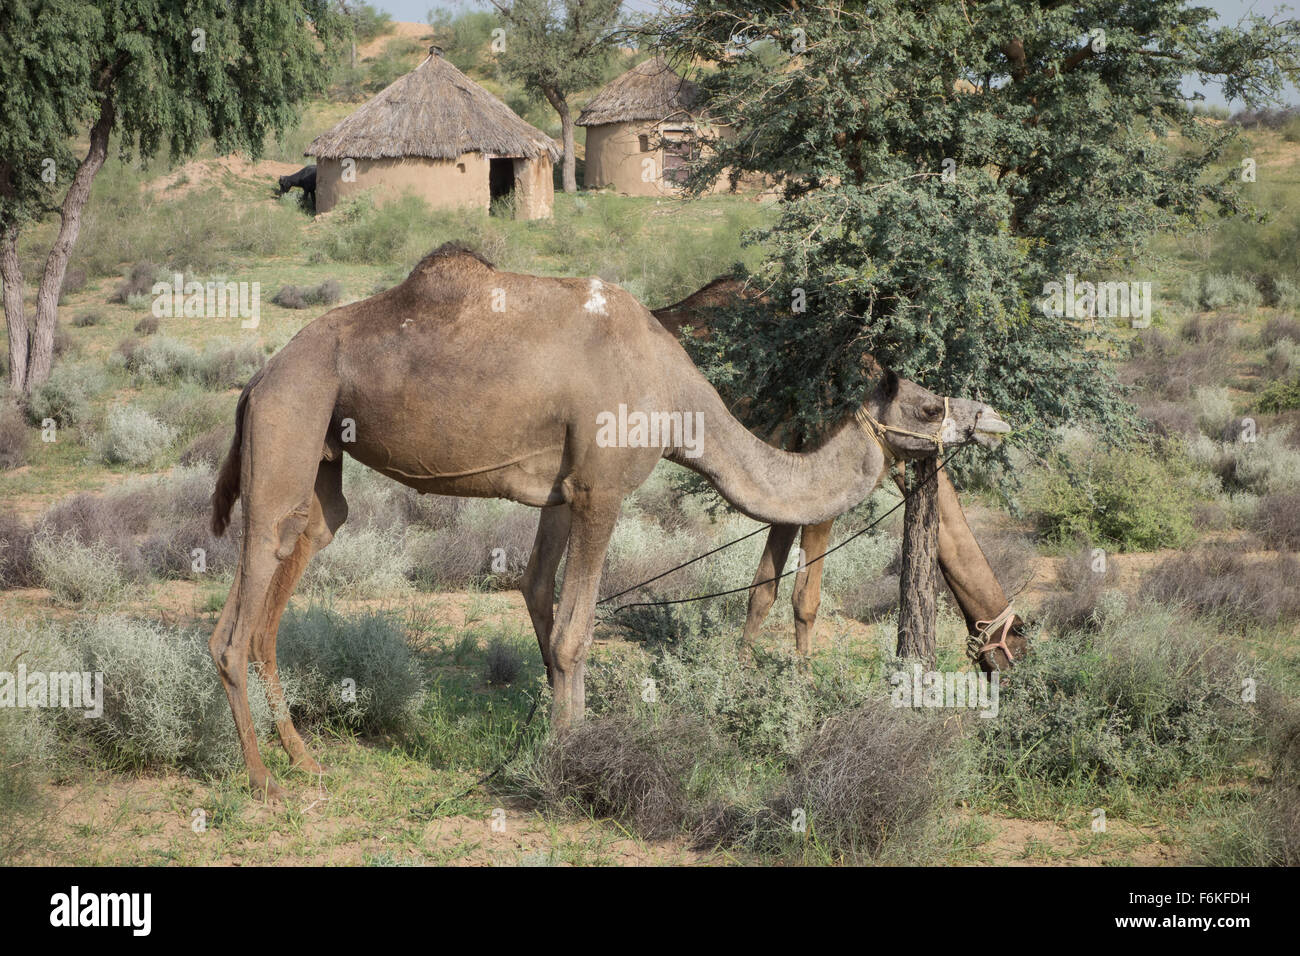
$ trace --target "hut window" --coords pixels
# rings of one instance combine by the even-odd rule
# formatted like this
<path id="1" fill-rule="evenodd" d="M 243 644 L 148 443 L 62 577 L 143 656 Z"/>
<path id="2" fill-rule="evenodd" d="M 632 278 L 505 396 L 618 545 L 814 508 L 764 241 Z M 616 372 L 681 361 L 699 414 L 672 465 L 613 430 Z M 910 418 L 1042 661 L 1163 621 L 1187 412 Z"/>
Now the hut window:
<path id="1" fill-rule="evenodd" d="M 461 162 L 456 164 L 458 171 L 462 174 L 466 172 L 466 168 L 465 163 Z"/>
<path id="2" fill-rule="evenodd" d="M 642 134 L 638 136 L 639 144 L 639 148 L 641 152 L 649 152 L 651 148 L 648 134 Z"/>

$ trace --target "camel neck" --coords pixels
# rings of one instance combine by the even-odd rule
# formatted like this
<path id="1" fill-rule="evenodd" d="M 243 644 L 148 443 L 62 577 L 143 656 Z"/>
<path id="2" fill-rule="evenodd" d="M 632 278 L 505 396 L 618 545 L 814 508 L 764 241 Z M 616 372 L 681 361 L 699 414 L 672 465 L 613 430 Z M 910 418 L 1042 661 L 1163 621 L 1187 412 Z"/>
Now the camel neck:
<path id="1" fill-rule="evenodd" d="M 815 452 L 791 453 L 765 444 L 731 416 L 718 394 L 700 377 L 681 408 L 703 411 L 704 431 L 698 457 L 690 458 L 675 451 L 670 459 L 703 475 L 730 504 L 749 516 L 769 523 L 806 525 L 817 524 L 848 511 L 872 493 L 885 472 L 887 460 L 877 440 L 851 419 L 838 425 Z"/>

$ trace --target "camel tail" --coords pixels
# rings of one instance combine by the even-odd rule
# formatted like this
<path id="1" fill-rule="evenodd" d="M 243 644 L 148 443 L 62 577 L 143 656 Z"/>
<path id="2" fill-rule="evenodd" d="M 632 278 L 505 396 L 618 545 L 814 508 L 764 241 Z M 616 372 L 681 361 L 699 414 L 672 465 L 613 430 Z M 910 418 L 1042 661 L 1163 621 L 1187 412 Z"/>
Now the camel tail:
<path id="1" fill-rule="evenodd" d="M 243 427 L 247 402 L 252 389 L 262 375 L 262 371 L 258 371 L 245 387 L 238 401 L 235 416 L 235 430 L 229 451 L 219 471 L 212 499 L 211 531 L 218 537 L 222 536 L 228 527 L 232 510 L 240 492 L 240 485 Z"/>

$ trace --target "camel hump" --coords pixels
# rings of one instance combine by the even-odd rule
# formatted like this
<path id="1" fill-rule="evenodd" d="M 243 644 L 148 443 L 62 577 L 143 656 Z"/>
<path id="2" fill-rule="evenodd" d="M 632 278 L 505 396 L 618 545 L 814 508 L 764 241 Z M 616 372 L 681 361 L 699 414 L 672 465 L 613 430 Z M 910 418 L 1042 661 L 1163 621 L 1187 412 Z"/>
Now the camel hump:
<path id="1" fill-rule="evenodd" d="M 412 271 L 411 278 L 434 270 L 443 271 L 450 269 L 469 269 L 480 270 L 484 268 L 495 271 L 495 265 L 480 254 L 459 241 L 449 241 L 425 255 Z"/>

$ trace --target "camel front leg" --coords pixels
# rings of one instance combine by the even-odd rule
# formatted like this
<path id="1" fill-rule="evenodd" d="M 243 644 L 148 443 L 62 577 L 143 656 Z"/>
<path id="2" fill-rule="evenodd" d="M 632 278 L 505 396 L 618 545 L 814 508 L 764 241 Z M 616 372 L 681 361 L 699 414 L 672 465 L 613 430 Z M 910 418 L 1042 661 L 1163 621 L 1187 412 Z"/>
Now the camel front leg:
<path id="1" fill-rule="evenodd" d="M 825 564 L 825 554 L 829 545 L 834 519 L 815 525 L 805 526 L 802 531 L 801 546 L 803 561 L 813 563 L 802 566 L 796 576 L 793 597 L 793 608 L 795 621 L 796 645 L 799 654 L 806 657 L 811 653 L 813 635 L 821 598 L 821 587 Z"/>
<path id="2" fill-rule="evenodd" d="M 600 577 L 609 543 L 622 501 L 617 499 L 585 503 L 582 507 L 573 504 L 566 571 L 561 593 L 559 611 L 550 646 L 553 670 L 552 727 L 559 730 L 583 718 L 585 707 L 585 660 L 593 635 L 595 605 Z"/>
<path id="3" fill-rule="evenodd" d="M 778 594 L 779 581 L 774 580 L 783 570 L 798 529 L 795 525 L 773 525 L 769 531 L 761 558 L 751 588 L 743 636 L 744 642 L 753 643 Z"/>
<path id="4" fill-rule="evenodd" d="M 532 551 L 520 585 L 536 634 L 549 683 L 554 684 L 551 648 L 551 635 L 554 623 L 554 595 L 556 574 L 568 542 L 571 518 L 571 508 L 566 504 L 542 509 Z"/>

